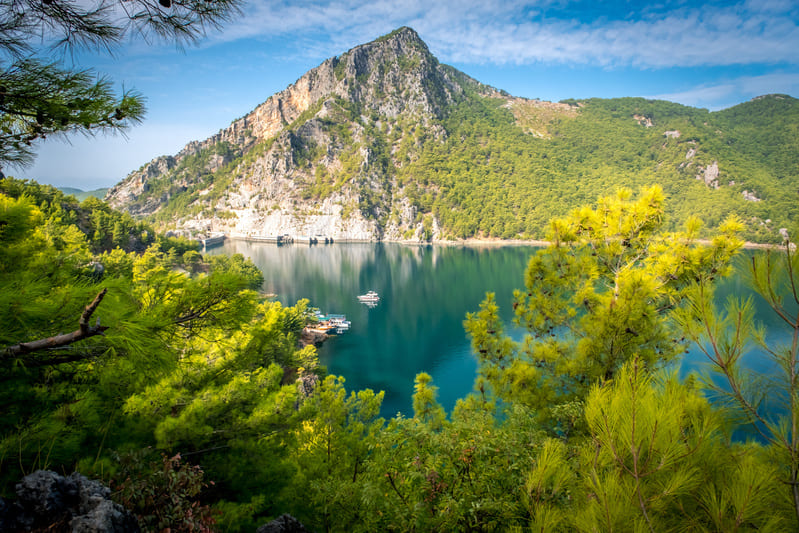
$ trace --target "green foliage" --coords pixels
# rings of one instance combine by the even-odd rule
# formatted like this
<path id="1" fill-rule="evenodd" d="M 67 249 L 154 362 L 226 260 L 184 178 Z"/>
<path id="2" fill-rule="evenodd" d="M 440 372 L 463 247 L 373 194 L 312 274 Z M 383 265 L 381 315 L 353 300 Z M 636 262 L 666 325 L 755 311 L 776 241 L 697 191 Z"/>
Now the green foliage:
<path id="1" fill-rule="evenodd" d="M 13 165 L 28 164 L 33 160 L 32 142 L 49 136 L 79 133 L 91 135 L 100 132 L 121 131 L 141 121 L 144 115 L 144 98 L 134 90 L 125 91 L 120 97 L 113 93 L 111 81 L 91 71 L 63 66 L 63 48 L 73 52 L 83 47 L 109 51 L 129 34 L 147 38 L 152 35 L 177 42 L 193 42 L 204 33 L 206 25 L 217 25 L 239 9 L 237 0 L 222 0 L 211 5 L 201 0 L 191 0 L 177 4 L 166 2 L 155 4 L 142 0 L 134 0 L 125 4 L 123 10 L 118 2 L 102 6 L 71 4 L 52 10 L 49 5 L 30 0 L 3 0 L 0 4 L 3 20 L 0 30 L 0 162 Z"/>
<path id="2" fill-rule="evenodd" d="M 255 290 L 260 289 L 264 281 L 263 273 L 249 260 L 244 258 L 242 254 L 235 254 L 231 256 L 221 255 L 208 256 L 207 260 L 214 270 L 222 270 L 233 273 L 238 276 L 244 279 L 248 288 Z"/>
<path id="3" fill-rule="evenodd" d="M 709 362 L 711 374 L 704 378 L 705 386 L 719 403 L 734 411 L 768 447 L 771 457 L 778 469 L 779 476 L 790 495 L 789 500 L 795 516 L 799 520 L 799 434 L 797 427 L 799 411 L 796 401 L 799 390 L 796 373 L 799 361 L 799 257 L 791 241 L 786 241 L 781 249 L 771 250 L 755 256 L 742 269 L 759 297 L 785 328 L 784 342 L 766 338 L 764 330 L 755 323 L 753 301 L 730 298 L 723 312 L 715 307 L 712 287 L 699 285 L 692 294 L 691 305 L 678 316 L 685 333 L 697 343 Z M 755 348 L 759 349 L 759 357 L 772 361 L 774 370 L 764 387 L 764 377 L 744 366 L 744 359 Z"/>
<path id="4" fill-rule="evenodd" d="M 264 275 L 241 255 L 207 257 L 152 233 L 151 245 L 138 253 L 117 248 L 92 251 L 99 222 L 87 233 L 88 220 L 117 217 L 97 200 L 79 205 L 47 188 L 9 180 L 0 196 L 0 493 L 7 497 L 22 474 L 34 469 L 79 470 L 112 481 L 115 498 L 136 512 L 144 529 L 249 531 L 286 511 L 317 531 L 783 531 L 796 528 L 796 448 L 796 341 L 782 348 L 764 340 L 751 320 L 751 304 L 735 304 L 724 314 L 710 306 L 714 278 L 728 273 L 730 260 L 740 246 L 738 222 L 727 220 L 709 244 L 698 244 L 699 222 L 691 219 L 680 233 L 664 233 L 665 199 L 660 187 L 644 188 L 636 199 L 626 189 L 549 224 L 552 245 L 532 256 L 515 301 L 515 322 L 529 333 L 519 342 L 505 335 L 493 294 L 465 322 L 480 364 L 474 390 L 446 414 L 429 373 L 416 375 L 412 417 L 378 418 L 383 393 L 345 390 L 343 377 L 325 376 L 313 346 L 299 348 L 301 329 L 313 320 L 307 299 L 290 307 L 258 297 Z M 758 255 L 748 269 L 756 287 L 797 339 L 797 253 L 788 244 L 781 254 Z M 109 329 L 53 350 L 10 352 L 13 344 L 79 328 L 78 319 L 101 288 L 108 291 L 93 314 Z M 698 340 L 721 379 L 679 381 L 671 366 L 684 347 L 682 335 Z M 785 373 L 783 379 L 757 389 L 739 366 L 749 339 L 757 341 Z M 743 443 L 729 439 L 742 419 L 753 426 L 763 440 Z M 790 406 L 782 418 L 772 417 L 771 400 Z M 104 265 L 102 273 L 86 267 L 93 261 Z"/>
<path id="5" fill-rule="evenodd" d="M 344 379 L 328 375 L 304 403 L 298 414 L 303 421 L 298 427 L 295 434 L 293 457 L 297 468 L 297 474 L 292 486 L 291 500 L 295 502 L 294 510 L 307 526 L 327 531 L 343 531 L 350 530 L 367 520 L 364 510 L 352 505 L 352 501 L 357 501 L 362 490 L 361 481 L 372 443 L 383 426 L 383 419 L 377 418 L 383 397 L 383 392 L 376 394 L 370 390 L 347 393 L 343 386 Z"/>
<path id="6" fill-rule="evenodd" d="M 581 477 L 587 490 L 576 504 L 581 510 L 571 518 L 578 531 L 630 529 L 640 531 L 657 531 L 683 527 L 704 530 L 779 530 L 786 526 L 779 514 L 772 512 L 777 489 L 770 481 L 773 472 L 767 463 L 758 462 L 749 450 L 741 449 L 732 454 L 723 444 L 719 417 L 700 393 L 671 377 L 657 385 L 637 358 L 622 366 L 614 382 L 593 388 L 586 401 L 585 414 L 591 438 L 581 449 Z"/>
<path id="7" fill-rule="evenodd" d="M 169 457 L 162 453 L 160 458 L 150 458 L 153 454 L 149 449 L 144 452 L 129 453 L 117 458 L 118 469 L 111 483 L 114 489 L 113 498 L 136 515 L 140 527 L 147 531 L 209 532 L 213 530 L 214 520 L 209 506 L 201 504 L 196 498 L 207 485 L 203 481 L 203 472 L 199 467 L 189 465 L 182 461 L 180 455 Z"/>
<path id="8" fill-rule="evenodd" d="M 162 512 L 206 523 L 199 507 L 186 507 L 198 497 L 197 469 L 179 466 L 174 460 L 175 453 L 189 454 L 220 482 L 213 488 L 232 504 L 251 500 L 262 483 L 274 483 L 277 495 L 287 479 L 279 467 L 287 451 L 269 433 L 291 427 L 297 390 L 290 377 L 301 368 L 320 373 L 314 347 L 298 349 L 298 336 L 308 316 L 306 301 L 294 308 L 260 300 L 248 287 L 260 287 L 263 277 L 255 266 L 240 256 L 204 261 L 197 252 L 160 237 L 140 255 L 117 248 L 93 256 L 88 235 L 76 227 L 100 211 L 110 217 L 119 216 L 94 199 L 81 207 L 71 203 L 62 212 L 75 214 L 72 225 L 46 214 L 60 210 L 63 194 L 31 184 L 10 181 L 6 190 L 16 188 L 17 199 L 0 193 L 0 219 L 4 230 L 1 236 L 0 287 L 2 334 L 0 338 L 0 454 L 2 494 L 8 494 L 23 473 L 36 468 L 115 472 L 114 450 L 141 450 L 155 445 L 171 456 L 160 470 L 135 453 L 127 464 L 133 477 L 124 484 L 130 501 L 148 494 L 173 500 L 174 508 L 152 501 L 136 503 L 151 509 L 142 513 Z M 106 327 L 105 334 L 65 345 L 55 349 L 9 355 L 8 348 L 17 343 L 78 329 L 82 311 L 102 287 L 108 291 L 93 314 Z M 31 201 L 45 193 L 55 195 L 40 209 Z M 93 260 L 106 268 L 87 274 L 85 265 Z M 275 456 L 275 463 L 260 463 L 264 456 Z M 162 487 L 151 476 L 164 476 Z"/>
<path id="9" fill-rule="evenodd" d="M 636 99 L 590 100 L 578 111 L 541 109 L 517 104 L 506 110 L 503 100 L 476 97 L 464 100 L 450 111 L 443 124 L 448 133 L 446 141 L 425 142 L 414 162 L 401 168 L 401 179 L 414 181 L 434 196 L 430 205 L 416 204 L 424 212 L 434 212 L 445 232 L 458 237 L 488 236 L 501 238 L 544 237 L 549 218 L 562 215 L 615 187 L 637 188 L 659 182 L 670 199 L 666 213 L 667 229 L 673 229 L 696 213 L 708 229 L 715 229 L 733 212 L 747 222 L 753 216 L 774 221 L 767 239 L 775 239 L 775 226 L 785 226 L 796 217 L 796 211 L 781 200 L 792 196 L 784 189 L 779 199 L 775 189 L 795 180 L 775 182 L 766 159 L 733 154 L 729 146 L 716 140 L 718 135 L 706 112 L 664 102 Z M 695 178 L 698 166 L 710 165 L 716 159 L 724 173 L 718 180 L 725 186 L 713 192 Z M 768 186 L 771 208 L 742 200 L 742 189 L 765 191 Z M 638 124 L 632 116 L 647 116 L 657 125 L 649 129 Z M 663 131 L 679 130 L 682 135 L 675 141 L 663 138 Z M 760 226 L 752 223 L 747 236 L 753 239 Z M 690 148 L 698 151 L 693 159 L 685 160 Z"/>
<path id="10" fill-rule="evenodd" d="M 5 56 L 1 76 L 3 105 L 0 115 L 0 161 L 17 165 L 32 163 L 33 157 L 32 142 L 50 136 L 79 132 L 86 134 L 123 130 L 141 121 L 144 115 L 144 101 L 141 95 L 133 91 L 128 91 L 119 97 L 113 93 L 111 82 L 105 79 L 97 80 L 94 72 L 83 70 L 72 70 L 31 58 L 21 59 L 8 63 Z M 2 10 L 10 9 L 4 5 Z"/>
<path id="11" fill-rule="evenodd" d="M 116 211 L 96 197 L 90 197 L 79 203 L 72 197 L 51 186 L 12 178 L 1 178 L 0 183 L 0 193 L 13 198 L 29 198 L 47 219 L 44 230 L 51 240 L 55 239 L 56 244 L 60 238 L 59 233 L 80 231 L 87 237 L 90 250 L 94 253 L 100 253 L 118 247 L 126 251 L 142 251 L 155 241 L 156 235 L 152 227 L 143 222 L 134 220 L 129 214 Z M 159 237 L 159 242 L 162 250 L 166 251 L 172 248 L 182 250 L 198 248 L 198 243 L 188 241 L 184 239 Z"/>
<path id="12" fill-rule="evenodd" d="M 622 190 L 614 197 L 601 198 L 596 207 L 576 210 L 568 218 L 551 222 L 550 246 L 537 252 L 531 259 L 525 274 L 525 290 L 514 293 L 514 322 L 529 332 L 523 341 L 517 344 L 504 335 L 493 295 L 489 295 L 478 313 L 468 315 L 465 325 L 481 363 L 480 372 L 501 398 L 522 402 L 543 410 L 557 403 L 581 399 L 594 383 L 611 380 L 619 368 L 635 355 L 648 368 L 657 368 L 672 360 L 684 348 L 674 340 L 680 337 L 668 319 L 667 312 L 680 305 L 692 283 L 722 274 L 741 243 L 735 236 L 739 226 L 731 221 L 724 231 L 710 246 L 696 244 L 697 222 L 690 223 L 683 232 L 662 234 L 663 194 L 658 187 L 642 191 L 639 200 L 631 200 L 629 191 Z"/>

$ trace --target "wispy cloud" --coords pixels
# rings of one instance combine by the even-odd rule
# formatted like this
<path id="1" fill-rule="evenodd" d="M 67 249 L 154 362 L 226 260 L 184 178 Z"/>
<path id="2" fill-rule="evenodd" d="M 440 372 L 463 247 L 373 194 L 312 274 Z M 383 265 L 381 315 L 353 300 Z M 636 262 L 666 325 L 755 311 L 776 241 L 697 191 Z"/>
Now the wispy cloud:
<path id="1" fill-rule="evenodd" d="M 663 6 L 630 12 L 627 3 L 520 1 L 499 3 L 470 0 L 441 0 L 437 2 L 418 0 L 331 0 L 320 2 L 283 2 L 268 0 L 254 0 L 249 4 L 246 16 L 226 28 L 219 38 L 226 40 L 245 38 L 300 38 L 311 53 L 318 55 L 321 50 L 342 50 L 403 25 L 410 25 L 417 30 L 440 58 L 448 62 L 505 64 L 566 63 L 653 68 L 680 66 L 705 66 L 799 62 L 799 9 L 795 2 L 779 0 L 748 0 L 734 5 L 678 3 L 677 7 Z"/>
<path id="2" fill-rule="evenodd" d="M 740 77 L 717 84 L 700 86 L 684 91 L 652 95 L 651 98 L 669 100 L 696 107 L 703 107 L 713 110 L 721 109 L 748 99 L 768 93 L 799 94 L 799 73 L 772 73 L 764 75 Z"/>

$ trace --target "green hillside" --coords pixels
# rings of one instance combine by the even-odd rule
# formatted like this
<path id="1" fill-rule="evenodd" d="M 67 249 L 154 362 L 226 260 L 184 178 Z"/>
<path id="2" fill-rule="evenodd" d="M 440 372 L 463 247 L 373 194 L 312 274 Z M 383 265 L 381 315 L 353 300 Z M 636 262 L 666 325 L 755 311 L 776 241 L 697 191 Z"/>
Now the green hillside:
<path id="1" fill-rule="evenodd" d="M 525 238 L 545 238 L 549 220 L 622 187 L 633 189 L 659 184 L 667 195 L 666 227 L 673 230 L 694 214 L 704 222 L 706 236 L 733 214 L 744 223 L 746 239 L 762 242 L 780 242 L 780 228 L 790 228 L 797 217 L 799 178 L 799 101 L 787 95 L 767 95 L 716 113 L 664 101 L 631 98 L 574 100 L 554 103 L 514 98 L 437 61 L 412 29 L 403 28 L 328 60 L 242 118 L 206 141 L 190 143 L 178 155 L 162 157 L 147 164 L 108 192 L 111 204 L 170 229 L 193 219 L 222 231 L 259 232 L 273 212 L 297 223 L 270 226 L 279 233 L 304 229 L 303 222 L 321 214 L 339 221 L 339 225 L 355 224 L 378 239 Z"/>
<path id="2" fill-rule="evenodd" d="M 457 106 L 444 123 L 449 135 L 446 143 L 427 142 L 417 159 L 400 172 L 424 192 L 421 196 L 411 196 L 422 212 L 435 213 L 449 233 L 457 237 L 471 237 L 480 234 L 494 237 L 543 236 L 548 218 L 564 215 L 575 207 L 620 187 L 638 188 L 656 183 L 663 187 L 667 195 L 668 224 L 672 229 L 692 214 L 698 216 L 712 229 L 733 213 L 747 223 L 747 238 L 759 241 L 777 240 L 777 228 L 790 226 L 797 216 L 797 184 L 799 180 L 799 104 L 791 97 L 765 97 L 724 112 L 713 113 L 667 102 L 630 98 L 579 102 L 580 108 L 573 116 L 552 116 L 547 125 L 549 135 L 544 138 L 525 133 L 501 99 L 472 98 Z M 718 178 L 710 185 L 697 178 L 701 169 L 718 162 Z M 780 115 L 782 121 L 771 127 L 768 117 Z M 761 201 L 744 199 L 746 190 Z M 761 112 L 761 121 L 750 120 L 755 112 Z M 648 118 L 652 126 L 642 125 Z"/>
<path id="3" fill-rule="evenodd" d="M 58 187 L 62 192 L 67 195 L 74 196 L 78 201 L 82 201 L 90 197 L 101 199 L 105 197 L 106 193 L 108 192 L 108 188 L 101 188 L 93 190 L 88 191 L 84 191 L 80 189 L 69 187 Z"/>

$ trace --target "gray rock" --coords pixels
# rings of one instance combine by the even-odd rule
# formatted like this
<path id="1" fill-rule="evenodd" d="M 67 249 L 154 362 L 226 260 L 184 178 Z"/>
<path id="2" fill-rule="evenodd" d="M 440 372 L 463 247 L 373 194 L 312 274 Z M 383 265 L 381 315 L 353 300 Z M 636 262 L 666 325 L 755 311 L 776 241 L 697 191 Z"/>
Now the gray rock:
<path id="1" fill-rule="evenodd" d="M 288 514 L 284 514 L 279 517 L 259 527 L 256 531 L 256 533 L 311 533 L 295 518 Z"/>
<path id="2" fill-rule="evenodd" d="M 130 533 L 140 531 L 136 518 L 120 505 L 110 500 L 110 489 L 97 480 L 90 480 L 77 472 L 65 477 L 54 472 L 39 470 L 25 477 L 16 487 L 17 501 L 10 504 L 4 501 L 0 505 L 0 531 L 22 531 L 36 528 L 77 533 L 99 533 L 103 532 Z"/>
<path id="3" fill-rule="evenodd" d="M 328 59 L 224 129 L 202 141 L 192 141 L 174 156 L 155 159 L 109 190 L 106 200 L 114 207 L 138 216 L 156 213 L 176 195 L 192 195 L 193 208 L 203 207 L 196 216 L 183 212 L 173 220 L 174 226 L 189 229 L 207 225 L 230 236 L 327 235 L 337 240 L 372 241 L 388 238 L 400 239 L 415 226 L 416 220 L 395 216 L 387 226 L 388 215 L 407 211 L 406 191 L 395 183 L 392 173 L 384 167 L 386 152 L 396 151 L 403 142 L 418 145 L 414 130 L 422 130 L 427 139 L 445 140 L 448 132 L 438 123 L 449 106 L 463 98 L 467 88 L 486 96 L 500 96 L 497 91 L 439 63 L 416 33 L 411 28 L 401 28 L 391 34 Z M 207 175 L 238 158 L 243 158 L 227 173 L 228 185 L 221 195 L 209 194 Z M 371 128 L 378 128 L 387 135 L 398 135 L 385 150 L 377 150 Z M 338 180 L 350 165 L 358 165 L 354 179 Z M 308 191 L 317 182 L 327 185 L 320 197 Z M 357 108 L 360 116 L 350 115 Z"/>

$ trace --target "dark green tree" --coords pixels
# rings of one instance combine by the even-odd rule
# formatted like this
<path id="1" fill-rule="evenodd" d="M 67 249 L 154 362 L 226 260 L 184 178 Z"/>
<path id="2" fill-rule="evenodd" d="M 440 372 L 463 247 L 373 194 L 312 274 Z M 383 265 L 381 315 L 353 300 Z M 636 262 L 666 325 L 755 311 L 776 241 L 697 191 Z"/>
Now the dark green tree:
<path id="1" fill-rule="evenodd" d="M 32 142 L 49 136 L 76 133 L 90 134 L 122 131 L 141 121 L 145 114 L 144 97 L 134 90 L 126 90 L 120 95 L 115 94 L 110 80 L 90 70 L 68 67 L 63 64 L 64 53 L 80 48 L 112 51 L 126 36 L 147 40 L 154 37 L 182 44 L 195 41 L 209 29 L 228 19 L 237 12 L 241 0 L 121 0 L 84 2 L 77 0 L 0 0 L 0 166 L 29 164 L 34 156 Z"/>

